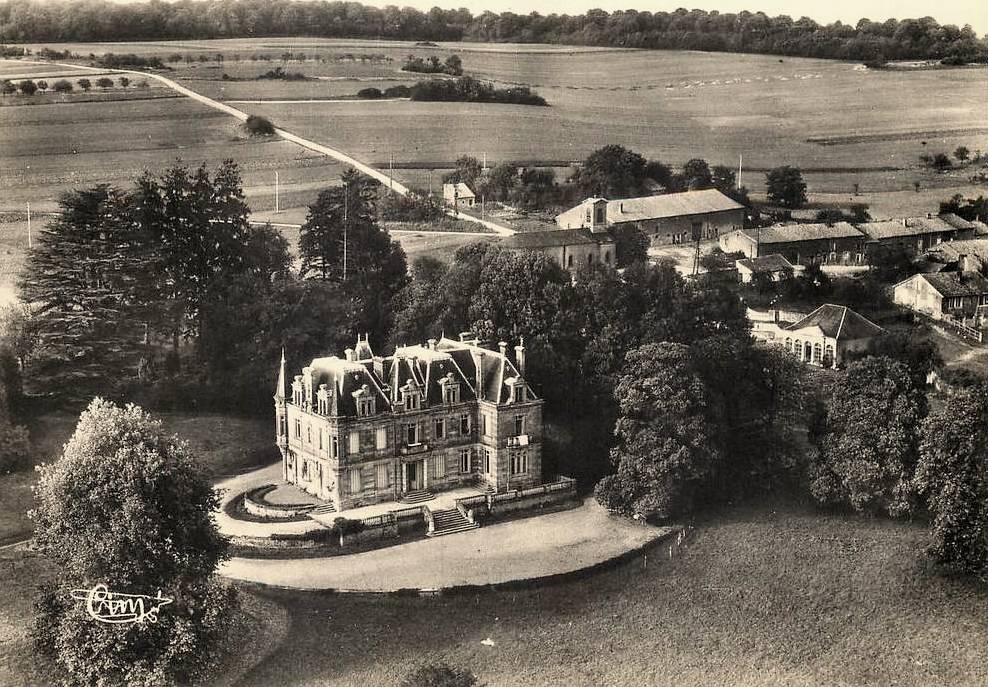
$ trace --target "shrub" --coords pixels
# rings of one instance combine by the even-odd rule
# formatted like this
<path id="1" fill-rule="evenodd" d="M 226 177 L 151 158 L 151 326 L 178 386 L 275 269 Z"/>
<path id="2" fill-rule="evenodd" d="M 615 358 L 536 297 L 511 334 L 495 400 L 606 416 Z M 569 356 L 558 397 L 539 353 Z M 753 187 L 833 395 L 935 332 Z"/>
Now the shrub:
<path id="1" fill-rule="evenodd" d="M 77 81 L 80 88 L 84 91 L 89 91 L 92 86 L 92 82 L 87 78 L 82 78 Z"/>
<path id="2" fill-rule="evenodd" d="M 460 669 L 454 668 L 443 662 L 437 663 L 420 665 L 411 671 L 400 683 L 400 687 L 474 687 L 478 686 L 478 680 L 472 672 L 466 669 Z"/>
<path id="3" fill-rule="evenodd" d="M 19 88 L 22 94 L 30 96 L 34 95 L 38 88 L 34 81 L 28 79 L 26 80 L 22 80 L 19 84 Z"/>
<path id="4" fill-rule="evenodd" d="M 157 57 L 140 56 L 132 53 L 122 54 L 107 53 L 95 61 L 100 66 L 111 68 L 163 69 L 170 69 Z"/>
<path id="5" fill-rule="evenodd" d="M 73 84 L 67 80 L 63 79 L 54 82 L 52 89 L 57 93 L 70 93 L 73 89 Z"/>
<path id="6" fill-rule="evenodd" d="M 0 474 L 8 474 L 28 467 L 30 463 L 31 449 L 28 431 L 24 426 L 14 425 L 7 420 L 0 420 Z"/>
<path id="7" fill-rule="evenodd" d="M 38 89 L 42 91 L 47 91 L 49 87 L 48 81 L 44 80 L 38 80 L 37 85 Z"/>
<path id="8" fill-rule="evenodd" d="M 362 89 L 357 92 L 357 97 L 363 99 L 380 99 L 383 95 L 380 89 L 371 87 Z"/>
<path id="9" fill-rule="evenodd" d="M 405 85 L 391 86 L 383 91 L 383 96 L 387 98 L 406 98 L 411 96 L 411 88 Z"/>
<path id="10" fill-rule="evenodd" d="M 124 88 L 128 87 L 130 83 L 130 79 L 129 78 L 125 76 L 121 76 L 118 80 L 119 85 L 123 88 Z"/>
<path id="11" fill-rule="evenodd" d="M 114 82 L 111 78 L 105 77 L 100 77 L 95 82 L 98 87 L 102 89 L 106 89 L 112 87 Z"/>
<path id="12" fill-rule="evenodd" d="M 548 106 L 546 100 L 526 87 L 514 87 L 506 89 L 495 89 L 491 83 L 482 82 L 470 77 L 462 77 L 455 80 L 433 80 L 419 82 L 412 87 L 410 95 L 411 99 L 417 101 L 468 102 L 478 102 L 543 106 Z"/>
<path id="13" fill-rule="evenodd" d="M 5 95 L 13 94 L 17 92 L 17 86 L 9 80 L 5 79 L 2 81 L 0 81 L 0 91 Z"/>
<path id="14" fill-rule="evenodd" d="M 255 115 L 250 115 L 245 123 L 247 130 L 251 136 L 269 136 L 275 134 L 275 128 L 271 121 L 264 117 Z"/>

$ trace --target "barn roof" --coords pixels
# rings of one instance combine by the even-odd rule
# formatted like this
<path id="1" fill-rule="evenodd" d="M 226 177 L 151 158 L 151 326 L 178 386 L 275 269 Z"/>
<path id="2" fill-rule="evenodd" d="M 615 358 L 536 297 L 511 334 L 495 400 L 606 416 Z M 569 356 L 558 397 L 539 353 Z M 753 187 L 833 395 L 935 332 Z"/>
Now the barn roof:
<path id="1" fill-rule="evenodd" d="M 757 230 L 757 237 L 760 244 L 786 243 L 812 240 L 846 238 L 864 238 L 864 234 L 848 222 L 837 222 L 832 224 L 820 223 L 805 224 L 775 225 Z M 754 234 L 756 230 L 748 230 L 747 235 Z"/>
<path id="2" fill-rule="evenodd" d="M 847 307 L 833 304 L 826 304 L 819 307 L 800 321 L 788 326 L 787 330 L 794 331 L 813 326 L 818 326 L 825 336 L 837 339 L 850 340 L 869 338 L 882 334 L 884 329 Z"/>
<path id="3" fill-rule="evenodd" d="M 612 224 L 710 213 L 743 209 L 743 206 L 716 189 L 701 190 L 607 201 L 607 221 Z"/>

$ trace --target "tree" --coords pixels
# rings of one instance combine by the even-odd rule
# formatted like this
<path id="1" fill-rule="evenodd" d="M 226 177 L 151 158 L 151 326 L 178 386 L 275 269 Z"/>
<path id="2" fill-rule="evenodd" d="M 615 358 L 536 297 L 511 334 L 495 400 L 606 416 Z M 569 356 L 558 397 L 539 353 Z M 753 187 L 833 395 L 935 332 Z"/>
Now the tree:
<path id="1" fill-rule="evenodd" d="M 970 154 L 970 150 L 965 146 L 961 145 L 956 148 L 954 152 L 954 156 L 958 161 L 962 163 L 966 162 L 969 158 Z"/>
<path id="2" fill-rule="evenodd" d="M 612 229 L 611 234 L 615 242 L 615 257 L 617 267 L 624 267 L 637 262 L 645 262 L 648 258 L 648 248 L 651 242 L 646 234 L 635 225 L 630 223 L 622 223 Z"/>
<path id="3" fill-rule="evenodd" d="M 95 82 L 98 87 L 102 89 L 106 89 L 112 87 L 114 82 L 111 78 L 107 77 L 99 77 Z"/>
<path id="4" fill-rule="evenodd" d="M 949 157 L 946 153 L 941 152 L 935 154 L 930 160 L 929 165 L 936 170 L 942 172 L 951 169 L 953 165 Z"/>
<path id="5" fill-rule="evenodd" d="M 807 202 L 806 187 L 800 170 L 789 165 L 785 165 L 774 169 L 767 173 L 767 193 L 770 201 L 789 208 L 799 208 Z"/>
<path id="6" fill-rule="evenodd" d="M 445 60 L 444 71 L 448 74 L 455 76 L 459 76 L 463 74 L 462 61 L 458 55 L 452 54 Z"/>
<path id="7" fill-rule="evenodd" d="M 477 687 L 478 681 L 472 672 L 466 669 L 458 669 L 441 662 L 437 663 L 421 665 L 411 671 L 402 681 L 400 687 Z"/>
<path id="8" fill-rule="evenodd" d="M 130 83 L 130 79 L 129 78 L 125 76 L 121 76 L 118 80 L 120 87 L 124 88 L 128 87 Z"/>
<path id="9" fill-rule="evenodd" d="M 89 91 L 92 86 L 92 82 L 87 78 L 82 78 L 77 81 L 80 88 L 84 91 Z"/>
<path id="10" fill-rule="evenodd" d="M 719 165 L 715 165 L 712 169 L 712 186 L 724 193 L 730 193 L 736 191 L 737 180 L 735 171 L 730 167 Z"/>
<path id="11" fill-rule="evenodd" d="M 811 473 L 811 491 L 820 502 L 833 504 L 847 503 L 858 512 L 885 512 L 894 517 L 909 513 L 913 508 L 912 478 L 915 467 L 919 425 L 922 418 L 920 396 L 905 365 L 884 357 L 870 357 L 849 365 L 834 386 L 826 418 L 826 430 L 822 439 L 820 458 Z"/>
<path id="12" fill-rule="evenodd" d="M 678 344 L 660 343 L 646 345 L 629 351 L 615 391 L 620 410 L 614 432 L 617 443 L 610 453 L 617 473 L 604 478 L 595 489 L 596 498 L 608 509 L 629 515 L 673 517 L 689 512 L 697 487 L 711 474 L 717 455 L 708 435 L 705 418 L 706 400 L 702 382 L 693 369 L 688 347 Z"/>
<path id="13" fill-rule="evenodd" d="M 37 651 L 64 671 L 68 684 L 170 684 L 201 680 L 213 660 L 217 644 L 228 629 L 236 598 L 234 590 L 211 579 L 217 565 L 227 557 L 227 542 L 218 532 L 211 515 L 219 500 L 188 445 L 164 433 L 161 424 L 136 406 L 119 407 L 96 398 L 83 414 L 59 461 L 41 467 L 33 512 L 36 546 L 59 570 L 57 581 L 43 588 L 37 601 L 33 637 Z M 174 601 L 161 609 L 157 622 L 114 626 L 92 621 L 81 602 L 74 600 L 70 590 L 89 588 L 98 583 L 105 584 L 110 592 L 153 595 L 159 591 Z"/>
<path id="14" fill-rule="evenodd" d="M 24 80 L 20 81 L 19 86 L 20 91 L 25 95 L 31 96 L 35 94 L 38 89 L 37 84 L 33 81 L 29 79 Z"/>
<path id="15" fill-rule="evenodd" d="M 142 318 L 145 293 L 148 283 L 156 277 L 149 255 L 150 238 L 135 220 L 130 198 L 121 191 L 103 184 L 92 188 L 66 193 L 59 201 L 60 211 L 38 235 L 19 285 L 20 298 L 34 308 L 31 331 L 38 344 L 31 375 L 41 389 L 58 394 L 86 394 L 98 388 L 109 389 L 137 374 L 144 354 Z"/>
<path id="16" fill-rule="evenodd" d="M 519 181 L 519 169 L 517 165 L 510 163 L 500 163 L 492 168 L 487 176 L 485 187 L 488 196 L 500 200 L 506 200 Z"/>
<path id="17" fill-rule="evenodd" d="M 711 188 L 713 185 L 713 176 L 707 162 L 702 159 L 695 158 L 688 161 L 683 168 L 682 173 L 686 186 L 690 190 L 699 190 Z"/>
<path id="18" fill-rule="evenodd" d="M 8 79 L 3 79 L 0 83 L 0 91 L 4 95 L 9 95 L 13 94 L 17 92 L 18 88 L 13 82 Z"/>
<path id="19" fill-rule="evenodd" d="M 72 83 L 64 79 L 59 80 L 55 81 L 52 88 L 57 93 L 68 93 L 72 91 L 73 87 Z"/>
<path id="20" fill-rule="evenodd" d="M 42 91 L 47 91 L 49 87 L 48 81 L 44 80 L 38 80 L 37 85 L 38 89 Z"/>
<path id="21" fill-rule="evenodd" d="M 455 169 L 443 177 L 444 183 L 464 183 L 471 187 L 476 183 L 482 172 L 482 164 L 477 158 L 467 155 L 459 157 L 455 163 Z"/>
<path id="22" fill-rule="evenodd" d="M 642 185 L 646 175 L 646 161 L 642 156 L 619 145 L 611 144 L 595 150 L 572 175 L 570 180 L 586 195 L 596 195 L 608 198 L 625 198 L 639 194 L 642 190 Z"/>
<path id="23" fill-rule="evenodd" d="M 449 267 L 443 262 L 430 256 L 421 256 L 413 262 L 410 282 L 400 294 L 397 300 L 393 340 L 396 345 L 425 341 L 429 338 L 436 338 L 443 330 L 443 320 L 447 307 L 444 295 Z"/>
<path id="24" fill-rule="evenodd" d="M 929 555 L 942 564 L 975 574 L 984 574 L 988 569 L 988 399 L 984 389 L 965 388 L 949 393 L 943 404 L 939 404 L 924 421 L 921 429 L 920 457 L 915 476 L 916 491 L 924 497 L 933 519 L 931 526 L 931 543 L 927 550 Z"/>
<path id="25" fill-rule="evenodd" d="M 270 136 L 275 134 L 275 128 L 271 121 L 263 116 L 253 115 L 249 115 L 245 123 L 245 126 L 250 136 Z"/>

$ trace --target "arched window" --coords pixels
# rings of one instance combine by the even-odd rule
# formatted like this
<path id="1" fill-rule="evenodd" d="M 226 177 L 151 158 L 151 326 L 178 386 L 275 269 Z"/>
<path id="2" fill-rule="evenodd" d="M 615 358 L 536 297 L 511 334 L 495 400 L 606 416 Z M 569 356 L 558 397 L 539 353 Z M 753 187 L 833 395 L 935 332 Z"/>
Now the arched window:
<path id="1" fill-rule="evenodd" d="M 604 261 L 606 264 L 610 264 L 610 253 L 609 251 L 605 251 L 604 256 Z"/>
<path id="2" fill-rule="evenodd" d="M 794 352 L 801 361 L 803 357 L 803 344 L 801 340 L 796 340 L 794 347 Z"/>
<path id="3" fill-rule="evenodd" d="M 834 365 L 834 349 L 833 345 L 828 343 L 825 347 L 823 362 L 824 365 L 830 367 Z"/>
<path id="4" fill-rule="evenodd" d="M 822 345 L 819 343 L 815 343 L 813 346 L 812 361 L 813 363 L 820 364 L 822 361 Z"/>
<path id="5" fill-rule="evenodd" d="M 571 253 L 568 257 L 567 262 L 567 266 L 568 268 L 572 268 L 574 259 L 572 254 Z"/>
<path id="6" fill-rule="evenodd" d="M 788 336 L 785 340 L 785 346 L 786 350 L 791 352 L 793 350 L 793 346 L 792 339 Z"/>

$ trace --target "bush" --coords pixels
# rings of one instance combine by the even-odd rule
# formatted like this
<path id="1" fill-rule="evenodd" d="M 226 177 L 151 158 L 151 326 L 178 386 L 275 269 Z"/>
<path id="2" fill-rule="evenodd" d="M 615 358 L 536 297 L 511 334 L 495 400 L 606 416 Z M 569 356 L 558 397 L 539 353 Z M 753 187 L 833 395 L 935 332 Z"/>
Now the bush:
<path id="1" fill-rule="evenodd" d="M 271 70 L 262 74 L 257 77 L 258 80 L 275 80 L 298 81 L 302 81 L 309 80 L 309 77 L 299 72 L 287 72 L 281 67 L 277 67 L 273 70 Z"/>
<path id="2" fill-rule="evenodd" d="M 248 133 L 252 136 L 269 136 L 275 134 L 275 128 L 271 121 L 264 117 L 255 115 L 250 115 L 245 123 Z"/>
<path id="3" fill-rule="evenodd" d="M 0 420 L 0 474 L 8 474 L 25 468 L 30 465 L 31 449 L 28 431 L 25 427 L 11 424 L 8 420 Z"/>
<path id="4" fill-rule="evenodd" d="M 0 81 L 0 91 L 5 95 L 9 95 L 17 92 L 17 86 L 9 80 L 5 79 L 2 81 Z"/>
<path id="5" fill-rule="evenodd" d="M 546 100 L 526 87 L 513 87 L 506 89 L 495 89 L 491 83 L 481 82 L 470 77 L 462 77 L 455 80 L 434 80 L 418 82 L 411 90 L 410 97 L 415 101 L 436 102 L 476 102 L 541 106 L 548 106 Z"/>
<path id="6" fill-rule="evenodd" d="M 386 98 L 406 98 L 411 96 L 411 88 L 404 85 L 396 85 L 388 88 L 384 90 L 383 95 Z"/>
<path id="7" fill-rule="evenodd" d="M 130 83 L 130 79 L 129 78 L 125 76 L 121 76 L 118 80 L 120 87 L 124 88 L 128 87 Z"/>
<path id="8" fill-rule="evenodd" d="M 99 88 L 106 89 L 112 87 L 114 82 L 111 78 L 105 77 L 101 77 L 96 80 L 96 84 Z"/>
<path id="9" fill-rule="evenodd" d="M 34 81 L 27 79 L 29 80 L 24 80 L 19 83 L 19 88 L 22 94 L 30 96 L 34 95 L 38 88 Z"/>
<path id="10" fill-rule="evenodd" d="M 84 91 L 89 91 L 92 86 L 92 82 L 87 78 L 82 78 L 77 81 L 80 88 Z"/>
<path id="11" fill-rule="evenodd" d="M 380 99 L 383 95 L 381 90 L 377 88 L 366 88 L 359 90 L 356 94 L 358 98 L 365 99 Z"/>
<path id="12" fill-rule="evenodd" d="M 475 687 L 479 684 L 476 676 L 470 671 L 466 669 L 456 669 L 443 662 L 431 664 L 426 664 L 419 666 L 410 672 L 400 683 L 400 687 Z"/>
<path id="13" fill-rule="evenodd" d="M 72 83 L 65 79 L 61 79 L 53 83 L 52 89 L 57 93 L 68 93 L 72 91 L 74 87 Z"/>
<path id="14" fill-rule="evenodd" d="M 122 54 L 107 53 L 96 60 L 96 63 L 100 66 L 111 68 L 163 69 L 171 69 L 162 62 L 160 58 L 154 57 L 140 56 L 132 53 Z"/>
<path id="15" fill-rule="evenodd" d="M 37 85 L 38 89 L 42 91 L 47 91 L 49 87 L 48 81 L 44 80 L 38 80 Z"/>

